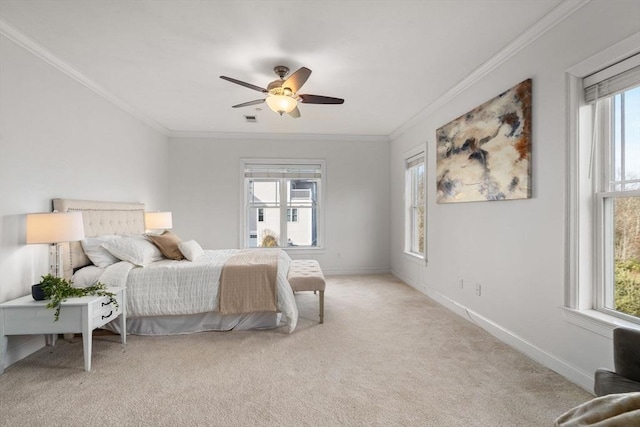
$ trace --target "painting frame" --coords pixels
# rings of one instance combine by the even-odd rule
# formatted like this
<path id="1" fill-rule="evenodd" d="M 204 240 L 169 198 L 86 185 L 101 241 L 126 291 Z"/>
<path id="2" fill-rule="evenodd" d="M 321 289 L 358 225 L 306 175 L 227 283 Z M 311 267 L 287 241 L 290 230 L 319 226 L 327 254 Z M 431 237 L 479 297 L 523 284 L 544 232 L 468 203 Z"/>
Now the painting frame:
<path id="1" fill-rule="evenodd" d="M 531 174 L 531 154 L 532 144 L 531 137 L 532 79 L 527 79 L 436 130 L 436 200 L 438 204 L 468 202 L 528 199 L 532 197 Z"/>

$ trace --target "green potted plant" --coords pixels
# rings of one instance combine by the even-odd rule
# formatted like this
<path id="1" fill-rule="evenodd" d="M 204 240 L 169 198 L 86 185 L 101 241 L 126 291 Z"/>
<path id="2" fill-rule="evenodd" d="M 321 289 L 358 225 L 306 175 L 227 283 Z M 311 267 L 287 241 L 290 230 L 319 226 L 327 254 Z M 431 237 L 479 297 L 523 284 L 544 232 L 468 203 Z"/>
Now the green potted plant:
<path id="1" fill-rule="evenodd" d="M 54 320 L 58 322 L 60 313 L 61 303 L 69 298 L 80 297 L 92 295 L 109 297 L 109 303 L 113 303 L 117 309 L 119 306 L 114 294 L 106 290 L 106 285 L 99 282 L 94 285 L 83 288 L 72 287 L 72 282 L 49 274 L 41 277 L 40 284 L 33 285 L 32 290 L 32 295 L 35 300 L 50 300 L 45 307 L 50 308 L 55 308 Z"/>

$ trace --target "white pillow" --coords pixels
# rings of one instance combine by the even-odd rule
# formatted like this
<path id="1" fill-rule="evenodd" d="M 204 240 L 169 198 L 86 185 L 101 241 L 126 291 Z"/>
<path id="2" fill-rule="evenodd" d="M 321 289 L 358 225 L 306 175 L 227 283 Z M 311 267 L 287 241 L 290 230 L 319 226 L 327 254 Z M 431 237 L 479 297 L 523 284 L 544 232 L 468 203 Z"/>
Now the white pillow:
<path id="1" fill-rule="evenodd" d="M 116 257 L 121 260 L 130 262 L 135 265 L 144 267 L 156 261 L 164 259 L 162 254 L 158 247 L 143 236 L 127 236 L 120 239 L 110 240 L 101 245 Z"/>
<path id="2" fill-rule="evenodd" d="M 123 236 L 113 235 L 102 235 L 104 236 L 93 237 L 89 237 L 82 240 L 81 243 L 85 254 L 94 265 L 100 268 L 105 268 L 110 265 L 120 261 L 119 259 L 115 257 L 107 250 L 102 245 L 103 243 L 117 239 L 119 239 Z"/>
<path id="3" fill-rule="evenodd" d="M 72 278 L 73 286 L 76 287 L 83 288 L 95 285 L 98 281 L 104 271 L 105 270 L 94 265 L 89 265 L 78 270 L 73 274 Z"/>
<path id="4" fill-rule="evenodd" d="M 197 258 L 201 256 L 204 252 L 201 246 L 194 240 L 184 241 L 178 244 L 178 248 L 183 255 L 190 261 L 194 261 Z"/>

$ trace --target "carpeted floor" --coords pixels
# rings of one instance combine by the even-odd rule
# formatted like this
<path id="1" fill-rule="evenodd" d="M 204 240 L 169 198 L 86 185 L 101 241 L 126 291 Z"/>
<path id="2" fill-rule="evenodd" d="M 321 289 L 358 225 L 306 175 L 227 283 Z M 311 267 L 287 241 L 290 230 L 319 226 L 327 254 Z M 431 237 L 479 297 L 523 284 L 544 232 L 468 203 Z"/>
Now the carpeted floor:
<path id="1" fill-rule="evenodd" d="M 295 295 L 301 313 L 297 330 L 289 336 L 285 327 L 267 331 L 208 332 L 189 335 L 158 337 L 129 336 L 124 348 L 115 335 L 94 336 L 92 372 L 84 372 L 81 337 L 69 342 L 60 339 L 54 348 L 44 348 L 10 367 L 0 377 L 0 426 L 85 426 L 90 425 L 177 426 L 550 426 L 557 415 L 593 397 L 557 374 L 531 360 L 389 275 L 328 277 L 325 305 L 325 325 L 317 324 L 317 296 L 307 292 Z"/>

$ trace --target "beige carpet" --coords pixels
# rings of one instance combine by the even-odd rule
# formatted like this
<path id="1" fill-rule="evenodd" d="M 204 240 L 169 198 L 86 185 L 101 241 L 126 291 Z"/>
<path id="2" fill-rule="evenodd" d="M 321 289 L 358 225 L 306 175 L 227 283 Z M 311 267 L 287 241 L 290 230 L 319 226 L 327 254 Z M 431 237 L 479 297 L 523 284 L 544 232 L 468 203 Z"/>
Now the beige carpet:
<path id="1" fill-rule="evenodd" d="M 119 336 L 95 336 L 91 373 L 83 371 L 82 340 L 77 337 L 70 343 L 62 340 L 53 348 L 44 348 L 7 369 L 0 377 L 0 426 L 91 425 L 188 426 L 550 426 L 559 414 L 593 397 L 560 376 L 534 362 L 389 275 L 330 277 L 327 283 L 325 325 L 317 324 L 317 297 L 310 293 L 296 294 L 301 317 L 296 331 L 288 336 L 284 327 L 272 331 L 213 332 L 167 337 L 129 336 L 125 348 L 119 342 Z"/>

